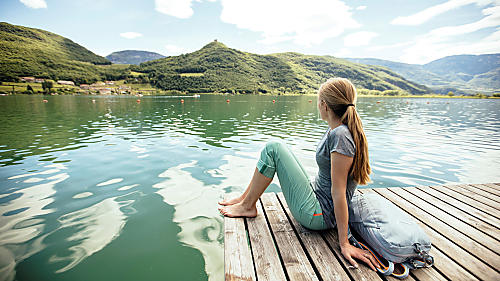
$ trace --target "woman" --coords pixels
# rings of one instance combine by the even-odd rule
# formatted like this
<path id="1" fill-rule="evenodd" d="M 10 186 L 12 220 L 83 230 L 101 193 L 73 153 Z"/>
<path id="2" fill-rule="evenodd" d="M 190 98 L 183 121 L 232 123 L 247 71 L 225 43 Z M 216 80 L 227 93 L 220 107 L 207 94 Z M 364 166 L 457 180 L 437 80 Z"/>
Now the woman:
<path id="1" fill-rule="evenodd" d="M 348 240 L 348 205 L 356 188 L 357 184 L 366 184 L 369 180 L 370 169 L 368 155 L 367 143 L 360 118 L 355 108 L 356 96 L 356 89 L 349 80 L 342 78 L 333 78 L 321 85 L 318 94 L 318 107 L 322 120 L 327 121 L 329 128 L 319 143 L 316 152 L 316 160 L 319 167 L 319 171 L 314 182 L 310 182 L 307 174 L 292 152 L 284 145 L 278 142 L 268 142 L 262 152 L 252 179 L 245 192 L 239 197 L 218 203 L 223 206 L 218 209 L 224 216 L 233 217 L 253 217 L 257 216 L 256 202 L 271 182 L 275 173 L 277 173 L 283 193 L 292 214 L 303 226 L 315 230 L 321 230 L 337 226 L 339 243 L 343 255 L 354 267 L 358 266 L 353 257 L 363 261 L 374 270 L 375 260 L 369 253 L 351 245 Z"/>

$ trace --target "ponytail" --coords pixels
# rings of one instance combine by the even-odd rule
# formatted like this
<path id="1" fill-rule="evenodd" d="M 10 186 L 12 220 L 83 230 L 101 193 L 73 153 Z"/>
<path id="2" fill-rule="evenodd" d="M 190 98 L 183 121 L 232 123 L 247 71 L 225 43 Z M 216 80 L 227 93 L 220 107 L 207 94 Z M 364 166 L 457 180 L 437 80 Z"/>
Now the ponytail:
<path id="1" fill-rule="evenodd" d="M 356 149 L 350 174 L 357 183 L 361 185 L 365 185 L 370 182 L 369 174 L 371 173 L 371 169 L 369 163 L 368 149 L 366 137 L 363 129 L 361 120 L 354 106 L 348 106 L 345 113 L 341 118 L 341 122 L 347 126 L 353 138 Z"/>
<path id="2" fill-rule="evenodd" d="M 365 135 L 360 117 L 355 108 L 355 104 L 357 99 L 356 91 L 354 86 L 348 79 L 342 78 L 332 78 L 320 86 L 319 93 L 325 101 L 330 109 L 331 108 L 335 115 L 340 117 L 340 121 L 347 126 L 353 138 L 356 150 L 350 172 L 350 174 L 357 183 L 361 185 L 365 185 L 370 182 L 369 174 L 371 173 L 371 169 L 369 163 L 367 140 Z"/>

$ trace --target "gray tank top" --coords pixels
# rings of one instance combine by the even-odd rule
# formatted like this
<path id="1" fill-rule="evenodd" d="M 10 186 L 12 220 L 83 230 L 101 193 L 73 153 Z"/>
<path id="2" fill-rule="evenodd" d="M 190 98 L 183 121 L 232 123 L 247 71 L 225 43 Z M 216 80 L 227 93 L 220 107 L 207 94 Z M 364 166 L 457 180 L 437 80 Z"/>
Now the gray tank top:
<path id="1" fill-rule="evenodd" d="M 343 124 L 333 129 L 334 130 L 328 129 L 320 141 L 316 151 L 316 161 L 319 168 L 319 171 L 315 179 L 313 186 L 316 196 L 322 208 L 323 216 L 326 224 L 331 228 L 335 227 L 336 223 L 334 212 L 333 200 L 331 193 L 331 153 L 336 152 L 350 157 L 354 157 L 356 149 L 352 136 L 347 126 Z M 350 174 L 347 179 L 346 198 L 348 205 L 349 205 L 357 185 Z"/>

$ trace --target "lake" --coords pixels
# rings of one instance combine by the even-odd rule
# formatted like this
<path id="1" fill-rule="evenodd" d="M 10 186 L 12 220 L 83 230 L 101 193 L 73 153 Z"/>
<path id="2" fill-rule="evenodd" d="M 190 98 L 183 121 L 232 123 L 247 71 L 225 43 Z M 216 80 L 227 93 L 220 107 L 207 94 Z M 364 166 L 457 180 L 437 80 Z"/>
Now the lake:
<path id="1" fill-rule="evenodd" d="M 76 96 L 0 96 L 0 280 L 127 280 L 223 280 L 223 219 L 217 211 L 217 202 L 225 193 L 243 191 L 253 173 L 260 149 L 270 140 L 281 140 L 290 146 L 312 178 L 317 171 L 314 154 L 317 143 L 327 128 L 326 122 L 320 120 L 314 96 L 229 96 L 203 95 L 199 98 L 185 97 L 182 104 L 179 97 L 142 97 L 139 104 L 136 97 Z M 376 98 L 362 97 L 358 100 L 357 109 L 362 118 L 368 140 L 373 182 L 367 187 L 377 187 L 500 182 L 500 99 L 472 99 Z M 279 191 L 279 183 L 276 178 L 267 191 Z"/>

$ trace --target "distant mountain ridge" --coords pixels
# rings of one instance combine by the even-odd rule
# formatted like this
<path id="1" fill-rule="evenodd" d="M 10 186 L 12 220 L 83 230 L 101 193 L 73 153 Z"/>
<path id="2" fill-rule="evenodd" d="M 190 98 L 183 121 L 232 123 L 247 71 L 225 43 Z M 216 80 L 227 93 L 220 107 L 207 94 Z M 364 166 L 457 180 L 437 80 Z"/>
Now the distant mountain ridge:
<path id="1" fill-rule="evenodd" d="M 347 60 L 358 63 L 381 66 L 386 67 L 410 80 L 427 86 L 441 93 L 444 93 L 455 88 L 460 92 L 474 93 L 482 91 L 488 93 L 500 91 L 500 54 L 484 54 L 482 55 L 460 55 L 448 56 L 423 65 L 402 63 L 385 60 L 369 58 L 346 58 Z"/>
<path id="2" fill-rule="evenodd" d="M 141 63 L 162 58 L 166 56 L 153 52 L 137 50 L 122 50 L 124 51 L 119 51 L 109 54 L 106 58 L 115 64 L 132 64 L 137 65 Z"/>

